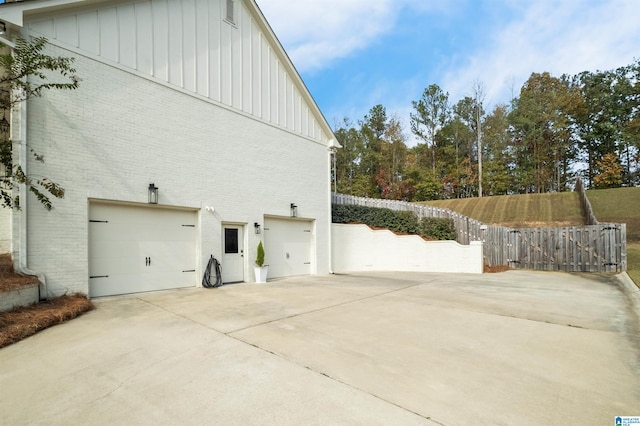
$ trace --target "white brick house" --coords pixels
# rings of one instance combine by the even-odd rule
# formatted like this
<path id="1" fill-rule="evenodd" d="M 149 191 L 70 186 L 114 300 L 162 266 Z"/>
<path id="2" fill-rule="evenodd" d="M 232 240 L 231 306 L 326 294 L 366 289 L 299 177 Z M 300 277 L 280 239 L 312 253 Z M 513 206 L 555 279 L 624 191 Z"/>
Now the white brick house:
<path id="1" fill-rule="evenodd" d="M 0 4 L 0 21 L 6 23 L 7 33 L 0 36 L 9 41 L 16 37 L 45 36 L 49 41 L 47 54 L 72 57 L 81 81 L 78 90 L 51 92 L 23 104 L 11 114 L 11 132 L 16 158 L 32 174 L 47 176 L 65 188 L 66 198 L 54 201 L 54 209 L 49 213 L 30 197 L 22 211 L 2 212 L 9 220 L 11 235 L 0 239 L 9 243 L 17 267 L 45 275 L 47 296 L 79 291 L 95 296 L 200 285 L 210 254 L 221 260 L 224 282 L 252 281 L 257 242 L 264 241 L 270 278 L 294 275 L 323 274 L 330 272 L 330 147 L 334 144 L 332 131 L 253 0 L 47 0 Z M 153 183 L 159 190 L 158 204 L 149 204 L 148 187 Z M 45 157 L 44 165 L 26 155 L 26 145 Z M 292 217 L 292 203 L 296 206 L 297 217 Z"/>

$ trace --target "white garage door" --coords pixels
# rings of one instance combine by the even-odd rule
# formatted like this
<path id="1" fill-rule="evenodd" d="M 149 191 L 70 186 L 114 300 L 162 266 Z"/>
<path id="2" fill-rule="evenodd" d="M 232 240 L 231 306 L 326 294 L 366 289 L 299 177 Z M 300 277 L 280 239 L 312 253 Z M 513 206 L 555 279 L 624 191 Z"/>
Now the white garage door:
<path id="1" fill-rule="evenodd" d="M 269 265 L 268 277 L 272 278 L 312 274 L 312 267 L 313 221 L 278 218 L 265 218 L 264 229 L 265 264 Z"/>
<path id="2" fill-rule="evenodd" d="M 91 203 L 89 210 L 89 289 L 91 297 L 132 293 L 195 286 L 197 282 L 196 273 L 196 212 L 192 211 L 95 203 Z"/>

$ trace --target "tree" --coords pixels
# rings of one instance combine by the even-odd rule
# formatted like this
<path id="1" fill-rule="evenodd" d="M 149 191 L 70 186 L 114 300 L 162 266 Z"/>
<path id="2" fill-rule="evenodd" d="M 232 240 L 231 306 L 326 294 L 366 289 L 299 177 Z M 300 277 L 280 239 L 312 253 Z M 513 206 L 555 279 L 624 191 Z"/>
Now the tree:
<path id="1" fill-rule="evenodd" d="M 387 118 L 386 109 L 381 105 L 375 105 L 359 123 L 359 127 L 355 128 L 348 119 L 344 118 L 342 126 L 333 131 L 343 148 L 336 153 L 337 166 L 337 184 L 338 192 L 361 196 L 378 198 L 405 199 L 410 197 L 411 189 L 403 179 L 403 172 L 406 161 L 407 149 L 405 142 L 406 138 L 401 123 L 397 117 Z"/>
<path id="2" fill-rule="evenodd" d="M 619 118 L 621 127 L 620 135 L 624 151 L 624 163 L 623 183 L 627 186 L 631 186 L 640 184 L 637 178 L 637 158 L 640 153 L 640 59 L 636 59 L 635 63 L 625 67 L 621 67 L 616 70 L 616 74 L 620 84 L 616 86 L 616 90 L 617 94 L 616 99 L 621 106 Z M 634 162 L 636 165 L 635 170 L 631 169 Z"/>
<path id="3" fill-rule="evenodd" d="M 479 81 L 475 81 L 473 86 L 474 98 L 474 115 L 477 145 L 478 181 L 478 196 L 483 197 L 483 169 L 482 160 L 483 156 L 482 139 L 482 118 L 484 114 L 483 104 L 485 95 L 484 86 Z"/>
<path id="4" fill-rule="evenodd" d="M 425 142 L 430 147 L 432 156 L 431 163 L 433 177 L 436 178 L 436 133 L 448 122 L 450 115 L 450 109 L 448 99 L 448 93 L 444 92 L 438 85 L 433 84 L 424 90 L 421 98 L 417 101 L 412 101 L 412 105 L 415 112 L 410 114 L 411 129 L 414 134 Z"/>
<path id="5" fill-rule="evenodd" d="M 418 143 L 417 145 L 407 150 L 403 169 L 402 184 L 404 195 L 403 199 L 410 201 L 421 201 L 437 199 L 440 197 L 442 185 L 434 176 L 431 168 L 430 151 L 426 144 L 422 143 Z"/>
<path id="6" fill-rule="evenodd" d="M 573 77 L 572 83 L 580 92 L 585 102 L 574 118 L 579 139 L 579 145 L 588 167 L 586 173 L 589 184 L 593 183 L 594 176 L 600 173 L 598 165 L 605 155 L 611 153 L 617 154 L 623 167 L 623 183 L 630 186 L 636 183 L 632 166 L 640 147 L 640 135 L 637 130 L 637 121 L 640 115 L 640 59 L 634 64 L 607 71 L 583 72 Z"/>
<path id="7" fill-rule="evenodd" d="M 513 163 L 512 153 L 513 149 L 512 140 L 510 136 L 509 112 L 507 105 L 498 105 L 494 109 L 486 118 L 484 122 L 484 144 L 486 152 L 483 177 L 484 181 L 484 186 L 487 195 L 504 195 L 515 191 L 512 185 L 513 177 L 511 170 Z"/>
<path id="8" fill-rule="evenodd" d="M 5 172 L 0 179 L 0 196 L 3 207 L 19 209 L 20 205 L 19 195 L 14 194 L 19 185 L 25 185 L 29 190 L 48 211 L 53 207 L 50 197 L 63 198 L 64 190 L 61 186 L 45 177 L 27 175 L 21 166 L 13 164 L 13 145 L 9 135 L 9 124 L 6 120 L 6 112 L 16 107 L 19 103 L 31 98 L 41 96 L 45 91 L 54 89 L 61 90 L 72 90 L 77 88 L 80 81 L 76 74 L 76 70 L 72 66 L 73 58 L 47 56 L 42 52 L 47 42 L 46 38 L 40 37 L 30 41 L 20 38 L 16 40 L 13 54 L 9 53 L 0 55 L 0 68 L 3 73 L 0 79 L 0 107 L 3 111 L 3 133 L 0 142 L 0 163 Z M 43 161 L 32 149 L 31 152 L 36 160 Z"/>
<path id="9" fill-rule="evenodd" d="M 381 196 L 381 189 L 377 178 L 380 172 L 382 161 L 382 152 L 384 139 L 384 135 L 388 120 L 386 110 L 382 105 L 378 104 L 371 108 L 368 113 L 360 123 L 360 132 L 363 144 L 361 159 L 359 166 L 363 178 L 362 185 L 367 189 L 362 190 L 364 196 L 377 198 Z"/>
<path id="10" fill-rule="evenodd" d="M 380 189 L 382 198 L 402 200 L 408 199 L 412 195 L 412 190 L 408 183 L 403 180 L 403 177 L 407 154 L 407 147 L 405 143 L 406 138 L 400 121 L 396 116 L 392 116 L 387 122 L 384 131 L 383 139 L 381 145 L 381 157 L 380 168 L 377 177 L 377 182 Z"/>
<path id="11" fill-rule="evenodd" d="M 597 161 L 598 168 L 600 171 L 594 178 L 594 184 L 596 188 L 601 189 L 619 187 L 622 183 L 622 178 L 623 168 L 619 162 L 619 159 L 617 155 L 612 153 L 606 153 L 602 159 Z"/>
<path id="12" fill-rule="evenodd" d="M 482 196 L 482 185 L 480 181 L 482 166 L 482 147 L 481 138 L 484 113 L 482 106 L 483 93 L 479 83 L 475 83 L 474 92 L 474 97 L 465 97 L 456 103 L 453 108 L 454 118 L 448 122 L 440 132 L 444 134 L 451 133 L 451 127 L 457 128 L 454 133 L 456 137 L 456 156 L 455 160 L 456 178 L 450 180 L 458 182 L 458 197 Z M 464 167 L 460 166 L 464 162 Z"/>
<path id="13" fill-rule="evenodd" d="M 443 185 L 442 198 L 453 198 L 470 197 L 476 194 L 475 188 L 470 187 L 470 182 L 467 168 L 463 167 L 463 163 L 467 166 L 471 164 L 471 159 L 473 155 L 473 132 L 460 116 L 456 113 L 453 119 L 448 122 L 437 134 L 438 161 L 438 169 L 442 171 L 440 178 Z M 458 107 L 464 100 L 457 104 Z"/>
<path id="14" fill-rule="evenodd" d="M 335 135 L 342 148 L 336 151 L 336 180 L 337 192 L 347 194 L 357 195 L 356 187 L 359 176 L 359 165 L 363 148 L 362 139 L 358 130 L 354 128 L 351 122 L 345 117 L 341 126 L 334 131 Z"/>
<path id="15" fill-rule="evenodd" d="M 522 173 L 520 185 L 528 192 L 532 191 L 537 193 L 566 190 L 570 172 L 569 167 L 575 160 L 575 154 L 573 150 L 570 115 L 580 95 L 570 87 L 568 81 L 554 77 L 545 72 L 541 74 L 533 73 L 522 88 L 520 96 L 514 103 L 514 108 L 510 115 L 510 120 L 513 126 L 518 159 L 517 167 L 525 170 L 518 170 Z"/>

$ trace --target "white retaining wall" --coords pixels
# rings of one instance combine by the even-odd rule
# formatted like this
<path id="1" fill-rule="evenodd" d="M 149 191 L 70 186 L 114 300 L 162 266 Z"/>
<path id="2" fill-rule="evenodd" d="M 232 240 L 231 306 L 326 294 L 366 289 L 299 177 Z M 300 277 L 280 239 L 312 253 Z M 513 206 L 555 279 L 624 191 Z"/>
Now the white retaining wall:
<path id="1" fill-rule="evenodd" d="M 333 271 L 337 273 L 360 271 L 407 271 L 430 272 L 463 273 L 483 273 L 483 261 L 482 242 L 474 241 L 467 245 L 463 246 L 454 241 L 426 241 L 416 235 L 399 236 L 387 230 L 373 230 L 365 225 L 332 224 Z"/>
<path id="2" fill-rule="evenodd" d="M 32 285 L 26 285 L 16 289 L 0 292 L 0 312 L 4 312 L 9 311 L 17 307 L 28 306 L 38 302 L 39 300 L 39 284 L 34 284 Z"/>

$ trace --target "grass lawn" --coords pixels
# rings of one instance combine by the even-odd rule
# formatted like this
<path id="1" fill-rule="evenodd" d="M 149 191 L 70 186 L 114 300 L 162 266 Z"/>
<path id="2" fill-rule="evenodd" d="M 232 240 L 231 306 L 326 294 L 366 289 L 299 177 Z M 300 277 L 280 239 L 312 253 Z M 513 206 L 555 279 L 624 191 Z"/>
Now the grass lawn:
<path id="1" fill-rule="evenodd" d="M 485 223 L 513 227 L 577 226 L 585 225 L 581 210 L 577 193 L 571 192 L 563 193 L 529 194 L 460 199 L 428 201 L 424 204 L 450 209 Z"/>
<path id="2" fill-rule="evenodd" d="M 616 189 L 596 190 L 588 190 L 587 195 L 590 201 L 595 215 L 599 222 L 623 223 L 627 223 L 627 242 L 640 242 L 640 188 L 614 188 Z"/>
<path id="3" fill-rule="evenodd" d="M 591 203 L 596 218 L 601 222 L 627 223 L 627 273 L 640 288 L 640 188 L 614 188 L 616 189 L 596 190 L 588 190 L 587 195 Z"/>
<path id="4" fill-rule="evenodd" d="M 627 261 L 628 267 L 627 272 L 629 276 L 633 279 L 636 284 L 640 287 L 640 242 L 628 242 L 627 247 Z"/>

